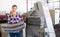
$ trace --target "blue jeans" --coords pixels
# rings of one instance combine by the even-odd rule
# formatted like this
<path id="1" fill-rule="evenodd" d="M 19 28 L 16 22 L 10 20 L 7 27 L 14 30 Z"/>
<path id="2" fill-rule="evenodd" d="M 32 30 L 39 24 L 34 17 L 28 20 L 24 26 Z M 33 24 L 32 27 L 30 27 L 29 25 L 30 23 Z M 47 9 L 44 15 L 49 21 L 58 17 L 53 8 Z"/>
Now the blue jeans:
<path id="1" fill-rule="evenodd" d="M 18 37 L 22 37 L 22 32 L 19 32 L 15 33 L 10 33 L 10 37 L 16 37 L 14 36 Z"/>

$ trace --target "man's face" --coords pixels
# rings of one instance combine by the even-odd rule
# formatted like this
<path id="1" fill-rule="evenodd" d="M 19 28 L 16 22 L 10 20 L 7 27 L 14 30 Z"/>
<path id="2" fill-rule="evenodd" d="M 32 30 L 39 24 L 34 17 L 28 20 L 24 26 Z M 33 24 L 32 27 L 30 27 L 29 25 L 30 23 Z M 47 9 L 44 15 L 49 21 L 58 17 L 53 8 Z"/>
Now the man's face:
<path id="1" fill-rule="evenodd" d="M 17 9 L 17 7 L 12 7 L 12 11 L 15 12 Z"/>

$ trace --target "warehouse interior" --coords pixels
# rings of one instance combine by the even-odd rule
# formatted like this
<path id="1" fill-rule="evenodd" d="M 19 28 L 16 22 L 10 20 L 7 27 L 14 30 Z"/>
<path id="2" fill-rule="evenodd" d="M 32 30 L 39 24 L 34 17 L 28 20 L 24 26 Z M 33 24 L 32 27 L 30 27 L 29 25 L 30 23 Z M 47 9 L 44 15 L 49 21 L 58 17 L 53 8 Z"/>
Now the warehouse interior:
<path id="1" fill-rule="evenodd" d="M 10 9 L 13 4 L 16 4 L 18 6 L 18 10 L 16 11 L 18 11 L 21 16 L 22 14 L 23 19 L 26 24 L 25 26 L 27 27 L 22 30 L 23 35 L 21 36 L 26 37 L 60 37 L 60 0 L 20 0 L 22 1 L 18 0 L 13 0 L 15 1 L 9 0 L 5 0 L 7 1 L 1 0 L 3 1 L 0 1 L 1 2 L 0 5 L 0 37 L 10 37 L 9 33 L 3 32 L 1 26 L 1 25 L 6 23 L 7 21 L 7 20 L 5 16 L 6 13 L 9 13 Z M 9 8 L 8 6 L 9 4 Z M 4 3 L 5 3 L 5 4 L 4 5 Z M 6 3 L 7 3 L 7 4 L 6 5 Z"/>

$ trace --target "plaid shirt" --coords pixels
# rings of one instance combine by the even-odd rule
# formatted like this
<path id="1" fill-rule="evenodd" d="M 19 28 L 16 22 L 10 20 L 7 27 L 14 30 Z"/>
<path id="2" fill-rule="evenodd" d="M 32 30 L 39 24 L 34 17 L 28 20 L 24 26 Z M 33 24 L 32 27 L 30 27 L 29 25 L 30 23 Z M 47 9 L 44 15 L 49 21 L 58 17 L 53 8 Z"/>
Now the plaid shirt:
<path id="1" fill-rule="evenodd" d="M 23 20 L 22 15 L 21 17 L 18 13 L 15 18 L 14 16 L 10 14 L 6 15 L 8 16 L 8 23 L 11 24 L 15 24 L 21 22 Z"/>

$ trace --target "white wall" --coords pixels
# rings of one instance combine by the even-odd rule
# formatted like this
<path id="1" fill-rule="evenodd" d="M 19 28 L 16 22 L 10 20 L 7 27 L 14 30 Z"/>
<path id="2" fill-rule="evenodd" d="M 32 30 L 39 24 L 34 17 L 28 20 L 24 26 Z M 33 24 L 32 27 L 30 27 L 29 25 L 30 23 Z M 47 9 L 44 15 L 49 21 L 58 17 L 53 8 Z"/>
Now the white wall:
<path id="1" fill-rule="evenodd" d="M 30 8 L 34 7 L 34 3 L 38 2 L 38 1 L 46 3 L 47 0 L 28 0 L 28 11 L 30 11 Z"/>
<path id="2" fill-rule="evenodd" d="M 55 24 L 59 24 L 59 10 L 55 10 Z"/>
<path id="3" fill-rule="evenodd" d="M 26 12 L 26 0 L 0 0 L 0 11 L 10 11 L 11 10 L 11 6 L 14 4 L 16 4 L 18 7 L 18 9 L 21 13 Z"/>
<path id="4" fill-rule="evenodd" d="M 53 9 L 60 8 L 60 2 L 57 1 L 60 1 L 60 0 L 48 0 L 49 3 L 48 4 L 49 9 Z M 35 2 L 39 1 L 43 3 L 47 3 L 47 0 L 32 0 L 28 0 L 28 11 L 30 11 L 30 8 L 34 7 L 34 3 L 37 3 Z"/>

